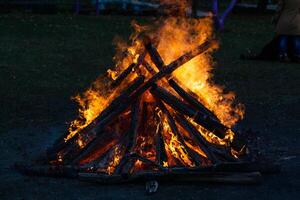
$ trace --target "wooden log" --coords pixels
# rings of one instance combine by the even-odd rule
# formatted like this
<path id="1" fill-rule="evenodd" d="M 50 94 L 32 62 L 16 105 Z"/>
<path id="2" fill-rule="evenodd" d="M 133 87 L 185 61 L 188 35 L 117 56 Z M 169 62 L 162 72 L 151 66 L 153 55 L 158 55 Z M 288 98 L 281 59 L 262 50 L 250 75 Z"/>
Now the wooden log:
<path id="1" fill-rule="evenodd" d="M 206 129 L 213 133 L 220 138 L 224 138 L 226 134 L 226 132 L 228 128 L 221 124 L 220 122 L 213 120 L 202 113 L 197 111 L 181 100 L 164 89 L 158 86 L 154 87 L 152 87 L 151 92 L 153 94 L 157 97 L 160 98 L 166 103 L 177 111 L 192 118 L 193 120 L 194 121 Z"/>
<path id="2" fill-rule="evenodd" d="M 192 160 L 195 162 L 196 166 L 201 166 L 201 161 L 199 158 L 198 154 L 197 154 L 185 144 L 185 141 L 178 129 L 174 119 L 170 112 L 169 111 L 162 102 L 158 99 L 156 100 L 158 103 L 158 104 L 163 113 L 165 113 L 167 116 L 168 122 L 171 129 L 173 133 L 177 137 L 179 141 L 183 146 Z"/>
<path id="3" fill-rule="evenodd" d="M 42 165 L 30 164 L 20 163 L 16 163 L 14 166 L 14 168 L 24 175 L 33 176 L 38 176 L 57 177 L 72 178 L 76 178 L 79 172 L 86 172 L 87 170 L 88 169 L 73 166 L 49 165 Z"/>
<path id="4" fill-rule="evenodd" d="M 164 64 L 163 60 L 157 50 L 151 42 L 148 42 L 145 46 L 146 49 L 149 54 L 152 61 L 156 66 L 159 69 L 163 68 L 165 64 Z"/>
<path id="5" fill-rule="evenodd" d="M 208 142 L 194 126 L 182 115 L 178 114 L 176 114 L 176 118 L 177 120 L 181 125 L 184 128 L 189 132 L 194 141 L 200 141 L 199 146 L 202 150 L 205 148 L 205 153 L 208 153 L 210 158 L 211 158 L 215 161 L 214 162 L 220 163 L 219 159 L 217 159 L 216 155 L 217 155 L 226 160 L 226 161 L 235 162 L 239 161 L 239 159 L 232 156 L 228 149 L 227 149 L 222 146 L 218 146 L 214 144 Z"/>
<path id="6" fill-rule="evenodd" d="M 136 92 L 131 95 L 129 102 L 130 101 L 137 98 L 138 97 L 155 84 L 155 82 L 169 75 L 178 68 L 195 57 L 205 52 L 216 44 L 216 40 L 208 40 L 191 51 L 186 53 L 175 60 L 155 74 L 141 87 L 135 91 Z"/>
<path id="7" fill-rule="evenodd" d="M 246 173 L 259 172 L 263 174 L 277 174 L 281 172 L 281 167 L 278 163 L 270 162 L 261 162 L 258 161 L 254 162 L 250 162 L 228 163 L 222 163 L 207 167 L 202 167 L 188 168 L 184 167 L 168 168 L 170 169 L 163 168 L 158 171 L 160 174 L 169 173 L 173 173 L 185 175 L 188 174 L 198 174 L 221 173 Z M 88 178 L 90 175 L 94 177 L 101 176 L 106 177 L 107 182 L 114 183 L 121 183 L 125 179 L 120 175 L 113 175 L 90 173 L 86 173 L 90 170 L 88 168 L 68 165 L 64 166 L 60 165 L 38 165 L 35 163 L 16 163 L 13 167 L 22 174 L 30 176 L 42 176 L 64 178 L 77 178 L 79 172 L 79 178 L 82 178 L 80 174 L 86 174 Z M 143 174 L 144 177 L 151 177 L 152 174 L 158 172 L 150 170 L 152 171 L 144 171 L 138 174 Z"/>
<path id="8" fill-rule="evenodd" d="M 219 163 L 218 159 L 216 158 L 214 154 L 210 151 L 209 146 L 207 142 L 193 125 L 188 122 L 184 116 L 177 114 L 176 114 L 175 118 L 184 129 L 188 131 L 188 132 L 192 138 L 198 145 L 202 151 L 206 154 L 207 158 L 214 164 Z"/>
<path id="9" fill-rule="evenodd" d="M 77 156 L 71 161 L 72 165 L 79 165 L 82 160 L 87 158 L 90 154 L 95 153 L 96 150 L 103 147 L 108 144 L 111 144 L 107 147 L 102 149 L 104 150 L 103 154 L 104 154 L 113 146 L 120 142 L 120 138 L 117 138 L 116 134 L 110 133 L 106 133 L 98 137 L 92 142 L 88 144 L 84 151 L 81 151 L 78 156 Z"/>
<path id="10" fill-rule="evenodd" d="M 214 113 L 209 110 L 202 104 L 193 96 L 191 95 L 182 88 L 174 79 L 171 79 L 168 81 L 171 87 L 187 102 L 196 109 L 206 115 L 212 118 L 212 120 L 218 121 L 220 123 L 217 117 Z"/>
<path id="11" fill-rule="evenodd" d="M 281 172 L 281 165 L 278 163 L 270 161 L 256 161 L 252 162 L 235 162 L 237 163 L 227 162 L 221 163 L 218 165 L 216 165 L 214 170 L 216 171 L 241 172 L 248 172 L 257 171 L 263 174 L 277 174 Z"/>
<path id="12" fill-rule="evenodd" d="M 159 123 L 158 126 L 159 126 L 156 132 L 155 138 L 156 146 L 156 160 L 159 165 L 164 166 L 164 161 L 168 160 L 167 159 L 164 141 L 163 135 L 163 126 L 160 120 L 159 116 L 157 116 L 156 119 L 157 123 Z"/>
<path id="13" fill-rule="evenodd" d="M 73 141 L 71 150 L 63 157 L 63 163 L 68 164 L 73 161 L 74 157 L 75 158 L 81 154 L 85 154 L 86 151 L 93 148 L 93 147 L 98 144 L 95 141 L 97 138 L 103 134 L 103 132 L 102 132 L 106 125 L 107 125 L 111 122 L 121 113 L 127 109 L 127 105 L 126 104 L 121 107 L 118 107 L 114 110 L 113 110 L 111 114 L 110 114 L 105 118 L 99 122 L 97 124 L 92 130 L 84 135 L 85 138 L 89 138 L 88 139 L 85 143 L 87 144 L 83 147 L 79 148 L 77 144 L 78 143 L 77 141 Z"/>
<path id="14" fill-rule="evenodd" d="M 127 139 L 126 152 L 125 150 L 126 155 L 122 158 L 119 164 L 116 168 L 114 172 L 114 174 L 119 174 L 123 173 L 124 166 L 126 165 L 129 160 L 127 154 L 131 152 L 135 143 L 136 138 L 138 133 L 138 129 L 140 122 L 140 113 L 141 115 L 140 106 L 140 101 L 139 99 L 132 105 L 131 110 L 131 124 L 129 129 L 127 133 Z M 129 173 L 129 171 L 125 172 L 128 173 Z"/>
<path id="15" fill-rule="evenodd" d="M 104 174 L 86 173 L 79 173 L 79 179 L 83 181 L 96 182 L 96 183 L 107 184 L 107 183 L 111 184 L 131 182 L 144 181 L 152 180 L 172 182 L 203 182 L 218 183 L 241 184 L 251 184 L 260 183 L 262 179 L 260 172 L 243 173 L 221 172 L 187 172 L 183 174 L 174 172 L 163 172 L 143 171 L 145 172 L 135 173 L 128 177 L 123 177 L 119 175 L 117 176 L 109 176 Z"/>
<path id="16" fill-rule="evenodd" d="M 144 163 L 155 167 L 160 170 L 165 170 L 165 169 L 162 165 L 158 164 L 155 162 L 144 157 L 143 157 L 140 155 L 136 153 L 132 153 L 128 156 L 132 159 L 138 160 Z"/>
<path id="17" fill-rule="evenodd" d="M 84 129 L 81 131 L 82 135 L 90 134 L 88 133 L 94 131 L 95 127 L 99 125 L 99 121 L 106 119 L 105 123 L 106 122 L 107 122 L 113 117 L 108 117 L 113 115 L 112 114 L 112 113 L 115 115 L 127 108 L 126 104 L 122 104 L 123 100 L 127 98 L 130 94 L 140 86 L 141 86 L 144 81 L 145 77 L 141 76 L 141 77 L 136 78 L 119 96 L 115 98 L 105 110 L 101 112 L 101 114 L 91 123 Z M 52 147 L 47 150 L 48 159 L 51 160 L 55 160 L 58 152 L 60 151 L 67 146 L 71 144 L 74 144 L 78 138 L 78 133 L 72 138 L 67 141 L 63 139 L 66 138 L 69 133 L 68 133 L 63 136 L 59 138 L 59 141 L 57 140 Z M 123 105 L 122 108 L 116 109 L 118 106 Z M 114 112 L 116 110 L 119 112 Z"/>
<path id="18" fill-rule="evenodd" d="M 133 63 L 128 66 L 117 78 L 112 84 L 112 87 L 116 87 L 120 85 L 123 80 L 136 68 L 140 68 L 139 67 L 142 63 L 145 57 L 145 53 L 141 53 L 143 54 L 140 54 L 139 59 L 138 57 L 137 63 Z"/>
<path id="19" fill-rule="evenodd" d="M 156 73 L 152 66 L 147 62 L 145 60 L 143 64 L 144 65 L 148 72 L 152 75 L 154 75 Z"/>
<path id="20" fill-rule="evenodd" d="M 136 65 L 135 63 L 131 63 L 117 78 L 111 85 L 113 87 L 115 87 L 119 86 L 122 81 L 131 73 Z"/>
<path id="21" fill-rule="evenodd" d="M 127 98 L 136 90 L 144 83 L 145 78 L 144 76 L 140 76 L 136 78 L 125 90 L 121 92 L 119 96 L 115 98 L 105 110 L 101 112 L 101 114 L 96 119 L 94 123 L 97 123 L 97 121 L 100 121 L 109 114 L 117 107 L 121 105 L 120 104 L 124 103 Z M 133 103 L 134 101 L 130 102 Z"/>

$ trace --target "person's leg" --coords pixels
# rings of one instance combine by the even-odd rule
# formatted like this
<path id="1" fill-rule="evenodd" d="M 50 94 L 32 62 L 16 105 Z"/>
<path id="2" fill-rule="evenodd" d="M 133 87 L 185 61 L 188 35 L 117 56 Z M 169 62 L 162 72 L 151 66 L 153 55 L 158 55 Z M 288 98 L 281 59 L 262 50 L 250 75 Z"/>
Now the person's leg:
<path id="1" fill-rule="evenodd" d="M 278 52 L 278 57 L 280 61 L 287 61 L 288 59 L 288 36 L 284 35 L 280 35 L 279 37 Z"/>
<path id="2" fill-rule="evenodd" d="M 293 57 L 295 61 L 300 62 L 300 36 L 293 36 L 292 40 L 293 46 Z"/>

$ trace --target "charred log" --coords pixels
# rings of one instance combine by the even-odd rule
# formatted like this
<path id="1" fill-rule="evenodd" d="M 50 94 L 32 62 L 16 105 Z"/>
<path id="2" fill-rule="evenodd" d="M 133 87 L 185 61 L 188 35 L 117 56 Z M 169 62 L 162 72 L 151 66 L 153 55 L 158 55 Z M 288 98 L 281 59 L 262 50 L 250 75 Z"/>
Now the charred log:
<path id="1" fill-rule="evenodd" d="M 219 163 L 219 162 L 215 156 L 210 150 L 207 142 L 193 125 L 188 122 L 184 116 L 178 114 L 175 116 L 178 123 L 186 130 L 190 133 L 190 135 L 193 139 L 195 141 L 199 144 L 198 145 L 212 163 Z"/>
<path id="2" fill-rule="evenodd" d="M 139 117 L 141 112 L 140 111 L 140 100 L 136 100 L 138 101 L 134 103 L 131 108 L 131 123 L 129 131 L 127 133 L 128 137 L 127 140 L 126 151 L 126 155 L 131 152 L 135 143 L 138 132 L 138 127 L 140 123 Z M 128 160 L 129 162 L 128 156 L 124 156 L 121 160 L 119 164 L 116 168 L 114 172 L 114 174 L 121 174 L 125 165 L 127 164 L 128 166 Z M 125 173 L 129 173 L 128 171 Z M 128 151 L 129 149 L 129 153 Z"/>
<path id="3" fill-rule="evenodd" d="M 103 128 L 104 121 L 106 123 L 113 119 L 113 117 L 125 110 L 127 108 L 127 104 L 123 103 L 124 99 L 125 99 L 143 83 L 145 78 L 142 76 L 135 79 L 117 98 L 113 100 L 107 108 L 91 123 L 81 132 L 82 135 L 86 135 L 91 132 L 96 132 L 95 129 L 97 127 Z M 59 138 L 59 139 L 52 148 L 48 149 L 47 153 L 49 161 L 50 160 L 56 160 L 57 154 L 60 151 L 64 148 L 75 143 L 78 139 L 78 132 L 77 134 L 67 141 L 65 141 L 65 137 L 66 138 L 68 134 L 64 135 L 64 137 Z M 99 121 L 101 121 L 102 125 L 100 124 L 99 126 Z M 119 106 L 122 105 L 121 107 Z"/>
<path id="4" fill-rule="evenodd" d="M 112 84 L 112 87 L 116 87 L 120 85 L 123 80 L 135 69 L 139 68 L 139 67 L 142 63 L 145 57 L 145 53 L 142 53 L 139 57 L 137 61 L 137 63 L 133 63 L 128 66 L 117 78 Z"/>
<path id="5" fill-rule="evenodd" d="M 196 153 L 186 145 L 184 139 L 178 129 L 174 119 L 170 112 L 169 111 L 161 101 L 157 99 L 159 106 L 162 111 L 162 112 L 166 114 L 168 119 L 168 122 L 172 131 L 177 137 L 179 140 L 179 141 L 183 146 L 187 152 L 188 154 L 194 162 L 195 162 L 196 166 L 201 166 L 201 161 Z"/>
<path id="6" fill-rule="evenodd" d="M 166 103 L 173 108 L 173 109 L 178 111 L 185 115 L 189 116 L 189 117 L 193 118 L 193 122 L 194 121 L 206 129 L 213 133 L 220 138 L 224 138 L 226 134 L 227 128 L 219 122 L 211 119 L 204 114 L 200 112 L 198 112 L 187 104 L 181 100 L 164 89 L 158 86 L 152 88 L 151 92 L 156 96 L 160 98 Z"/>
<path id="7" fill-rule="evenodd" d="M 174 79 L 171 79 L 168 81 L 170 85 L 183 99 L 200 112 L 201 112 L 216 121 L 220 123 L 218 119 L 214 113 L 213 113 L 209 110 L 202 104 L 193 96 L 191 95 L 182 88 Z"/>
<path id="8" fill-rule="evenodd" d="M 137 89 L 135 93 L 131 95 L 130 99 L 132 100 L 135 99 L 155 84 L 155 82 L 169 75 L 178 68 L 190 60 L 199 55 L 205 52 L 210 48 L 214 46 L 216 42 L 215 40 L 209 40 L 198 46 L 198 47 L 191 51 L 186 53 L 165 67 L 151 77 L 143 86 L 138 89 Z"/>
<path id="9" fill-rule="evenodd" d="M 157 50 L 151 42 L 150 42 L 146 44 L 145 47 L 149 54 L 152 61 L 156 66 L 159 69 L 164 68 L 162 67 L 166 64 L 164 64 L 163 60 Z"/>

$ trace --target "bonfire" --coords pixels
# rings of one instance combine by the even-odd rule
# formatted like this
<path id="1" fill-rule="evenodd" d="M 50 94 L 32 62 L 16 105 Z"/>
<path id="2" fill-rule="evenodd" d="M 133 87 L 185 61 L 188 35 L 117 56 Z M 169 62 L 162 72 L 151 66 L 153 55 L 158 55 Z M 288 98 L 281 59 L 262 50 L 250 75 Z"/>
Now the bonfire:
<path id="1" fill-rule="evenodd" d="M 266 171 L 267 165 L 260 165 L 249 160 L 249 149 L 237 133 L 233 129 L 237 122 L 244 118 L 244 106 L 236 101 L 234 92 L 224 92 L 224 88 L 214 83 L 212 72 L 214 64 L 212 54 L 218 47 L 218 41 L 214 33 L 212 17 L 197 19 L 186 17 L 186 5 L 180 4 L 178 11 L 178 17 L 163 17 L 149 25 L 140 25 L 135 22 L 132 23 L 135 31 L 131 36 L 129 42 L 117 41 L 117 53 L 114 58 L 115 67 L 108 70 L 106 74 L 99 77 L 85 93 L 74 97 L 79 104 L 79 117 L 72 122 L 66 134 L 62 135 L 47 152 L 46 167 L 25 168 L 27 172 L 59 176 L 79 177 L 80 179 L 107 183 L 125 182 L 136 180 L 186 180 L 248 183 L 259 182 L 262 172 Z"/>

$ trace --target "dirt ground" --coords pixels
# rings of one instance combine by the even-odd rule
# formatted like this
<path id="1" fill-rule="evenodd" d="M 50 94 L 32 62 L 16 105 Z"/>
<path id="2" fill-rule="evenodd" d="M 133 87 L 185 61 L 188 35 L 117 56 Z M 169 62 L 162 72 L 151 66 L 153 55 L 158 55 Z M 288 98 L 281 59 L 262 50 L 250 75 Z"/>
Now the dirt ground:
<path id="1" fill-rule="evenodd" d="M 254 17 L 244 16 L 233 16 L 224 33 L 220 50 L 216 55 L 217 66 L 215 78 L 221 84 L 236 92 L 239 99 L 246 107 L 246 115 L 244 120 L 238 125 L 240 129 L 258 131 L 257 138 L 262 153 L 282 164 L 282 173 L 274 175 L 264 176 L 261 185 L 232 185 L 188 183 L 161 183 L 157 193 L 152 196 L 146 196 L 143 184 L 102 185 L 88 183 L 70 179 L 61 179 L 42 177 L 29 177 L 20 174 L 11 167 L 15 162 L 33 160 L 51 144 L 67 127 L 66 122 L 75 115 L 76 107 L 69 99 L 70 94 L 83 89 L 96 77 L 95 72 L 99 73 L 106 70 L 97 68 L 98 62 L 106 65 L 105 61 L 95 60 L 102 56 L 106 60 L 110 58 L 112 53 L 104 54 L 105 49 L 99 49 L 99 54 L 94 52 L 87 54 L 82 50 L 82 59 L 78 61 L 80 65 L 90 64 L 94 67 L 84 69 L 70 68 L 75 71 L 71 74 L 62 70 L 55 74 L 48 70 L 55 65 L 50 59 L 46 61 L 30 58 L 36 62 L 49 64 L 48 68 L 43 66 L 36 69 L 43 70 L 49 77 L 40 77 L 34 67 L 30 70 L 17 70 L 17 66 L 24 66 L 27 62 L 25 58 L 32 56 L 33 50 L 28 50 L 21 55 L 25 62 L 19 63 L 8 56 L 23 46 L 23 41 L 30 37 L 30 33 L 43 34 L 46 32 L 36 33 L 36 30 L 26 29 L 23 38 L 18 36 L 16 32 L 5 31 L 2 26 L 0 42 L 0 56 L 7 55 L 0 60 L 1 72 L 1 103 L 0 164 L 0 199 L 101 199 L 231 199 L 298 199 L 300 187 L 300 150 L 299 146 L 300 122 L 300 93 L 299 89 L 300 81 L 300 64 L 286 64 L 273 62 L 253 61 L 245 61 L 239 60 L 239 55 L 247 47 L 257 48 L 270 39 L 271 26 L 260 25 L 259 29 L 256 23 L 268 24 L 269 16 L 262 16 L 250 21 Z M 100 19 L 105 23 L 97 27 L 111 28 L 108 33 L 101 33 L 105 36 L 96 39 L 108 49 L 111 47 L 105 34 L 110 36 L 112 32 L 118 32 L 110 23 L 119 24 L 118 19 L 111 20 L 104 17 Z M 52 24 L 46 31 L 69 25 L 68 21 L 63 22 L 57 18 L 48 17 Z M 79 55 L 76 48 L 74 51 L 62 53 L 62 60 L 70 60 L 70 66 L 76 62 L 71 59 Z M 12 22 L 19 23 L 20 19 L 15 16 L 0 17 L 2 24 L 9 26 Z M 9 53 L 5 45 L 8 39 L 15 45 L 20 42 L 21 46 L 15 46 Z M 44 27 L 35 21 L 33 17 L 24 22 L 35 27 Z M 65 40 L 65 45 L 71 43 L 76 39 L 62 36 L 59 41 Z M 24 78 L 21 82 L 17 84 L 11 73 Z M 35 41 L 33 45 L 48 49 L 46 44 Z M 35 53 L 37 57 L 45 52 L 41 50 Z M 91 19 L 79 19 L 79 24 Z M 22 83 L 29 85 L 29 89 L 24 89 Z M 16 31 L 20 28 L 10 27 L 9 30 Z M 56 50 L 54 42 L 51 47 L 54 53 Z M 87 27 L 99 22 L 94 20 Z M 93 63 L 81 63 L 86 59 Z M 129 26 L 129 18 L 124 24 Z M 78 48 L 83 48 L 85 44 L 80 44 Z M 246 20 L 248 26 L 243 26 Z M 79 82 L 72 84 L 75 79 Z M 75 23 L 73 18 L 70 23 Z"/>

